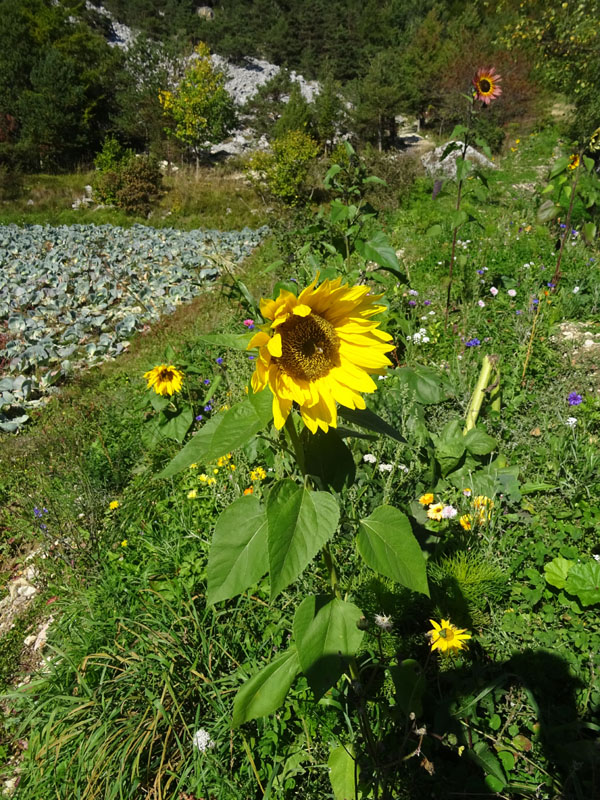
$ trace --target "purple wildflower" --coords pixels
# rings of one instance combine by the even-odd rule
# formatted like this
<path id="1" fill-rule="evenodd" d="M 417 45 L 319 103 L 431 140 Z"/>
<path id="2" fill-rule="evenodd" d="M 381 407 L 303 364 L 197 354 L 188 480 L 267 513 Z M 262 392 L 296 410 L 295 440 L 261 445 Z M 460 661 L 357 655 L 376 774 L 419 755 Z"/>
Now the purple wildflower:
<path id="1" fill-rule="evenodd" d="M 465 345 L 467 347 L 475 347 L 480 345 L 481 343 L 479 339 L 477 338 L 473 338 L 469 340 L 468 340 Z"/>
<path id="2" fill-rule="evenodd" d="M 409 306 L 411 307 L 415 307 L 416 305 L 416 301 L 412 300 L 411 299 L 408 303 Z"/>
<path id="3" fill-rule="evenodd" d="M 219 357 L 215 359 L 215 360 L 218 365 L 222 365 L 224 359 L 221 357 Z"/>
<path id="4" fill-rule="evenodd" d="M 570 406 L 574 406 L 579 405 L 583 402 L 582 396 L 576 392 L 571 392 L 568 396 L 567 400 Z"/>
<path id="5" fill-rule="evenodd" d="M 210 379 L 206 378 L 208 379 L 204 379 L 203 383 L 205 384 L 203 385 L 209 386 L 211 382 Z"/>
<path id="6" fill-rule="evenodd" d="M 211 412 L 212 410 L 212 406 L 210 403 L 206 403 L 208 404 L 204 406 L 203 410 L 207 413 Z"/>
<path id="7" fill-rule="evenodd" d="M 424 305 L 427 306 L 431 305 L 432 300 L 424 300 Z"/>
<path id="8" fill-rule="evenodd" d="M 197 420 L 198 422 L 203 420 L 203 415 L 199 414 L 195 417 L 196 422 Z"/>

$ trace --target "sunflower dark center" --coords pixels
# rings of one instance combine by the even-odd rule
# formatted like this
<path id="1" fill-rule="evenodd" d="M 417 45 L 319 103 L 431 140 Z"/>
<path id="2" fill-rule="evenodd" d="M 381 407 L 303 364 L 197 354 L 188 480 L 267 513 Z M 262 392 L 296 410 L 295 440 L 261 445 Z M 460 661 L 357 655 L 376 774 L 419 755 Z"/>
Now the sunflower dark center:
<path id="1" fill-rule="evenodd" d="M 485 78 L 481 78 L 479 82 L 479 87 L 481 92 L 483 93 L 487 93 L 491 90 L 492 86 L 491 82 L 487 79 Z"/>
<path id="2" fill-rule="evenodd" d="M 294 379 L 312 381 L 327 375 L 332 368 L 339 365 L 339 341 L 334 328 L 327 320 L 317 314 L 311 313 L 308 317 L 291 316 L 278 330 L 282 338 L 282 356 L 272 360 L 285 372 Z"/>
<path id="3" fill-rule="evenodd" d="M 162 369 L 158 375 L 158 379 L 163 382 L 169 382 L 173 380 L 175 376 L 171 370 L 167 369 Z"/>

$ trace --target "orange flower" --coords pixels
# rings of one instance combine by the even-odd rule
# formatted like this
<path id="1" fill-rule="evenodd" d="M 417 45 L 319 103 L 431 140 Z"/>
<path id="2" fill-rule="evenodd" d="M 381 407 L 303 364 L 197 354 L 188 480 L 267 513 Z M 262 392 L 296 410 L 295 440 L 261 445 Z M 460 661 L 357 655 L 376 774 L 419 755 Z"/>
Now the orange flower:
<path id="1" fill-rule="evenodd" d="M 253 494 L 254 490 L 255 489 L 251 486 L 244 490 L 244 495 L 249 495 Z"/>

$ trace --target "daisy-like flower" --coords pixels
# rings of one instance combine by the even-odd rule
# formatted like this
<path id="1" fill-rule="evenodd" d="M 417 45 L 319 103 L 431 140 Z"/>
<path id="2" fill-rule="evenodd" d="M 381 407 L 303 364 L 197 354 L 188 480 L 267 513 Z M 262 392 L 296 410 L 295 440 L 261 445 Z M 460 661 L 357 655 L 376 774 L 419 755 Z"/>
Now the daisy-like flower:
<path id="1" fill-rule="evenodd" d="M 320 428 L 325 432 L 331 427 L 337 427 L 337 403 L 352 409 L 366 408 L 361 392 L 373 393 L 377 387 L 370 374 L 383 374 L 391 363 L 385 354 L 394 349 L 390 335 L 378 329 L 379 323 L 369 319 L 384 310 L 384 306 L 376 304 L 382 295 L 371 295 L 367 286 L 350 287 L 339 278 L 333 281 L 327 280 L 317 287 L 317 278 L 297 296 L 283 289 L 276 300 L 261 299 L 260 307 L 263 317 L 268 321 L 249 343 L 248 348 L 260 348 L 255 371 L 252 377 L 252 388 L 255 393 L 269 387 L 273 395 L 273 412 L 276 429 L 282 429 L 295 401 L 298 405 L 305 424 L 313 434 Z"/>
<path id="2" fill-rule="evenodd" d="M 250 476 L 251 480 L 256 481 L 264 480 L 267 476 L 267 474 L 263 467 L 260 466 L 250 472 Z"/>
<path id="3" fill-rule="evenodd" d="M 114 510 L 118 508 L 120 504 L 118 500 L 114 500 L 109 503 L 109 508 L 110 510 Z M 37 513 L 36 516 L 38 516 Z"/>
<path id="4" fill-rule="evenodd" d="M 570 170 L 574 170 L 579 166 L 580 162 L 580 158 L 579 154 L 575 153 L 570 156 L 569 161 L 567 168 Z"/>
<path id="5" fill-rule="evenodd" d="M 454 519 L 457 515 L 457 509 L 450 505 L 446 505 L 442 510 L 442 514 L 441 515 L 443 519 Z"/>
<path id="6" fill-rule="evenodd" d="M 419 497 L 418 502 L 423 506 L 432 504 L 434 499 L 434 494 L 432 493 L 427 493 Z"/>
<path id="7" fill-rule="evenodd" d="M 430 505 L 427 514 L 428 518 L 439 521 L 439 520 L 443 519 L 443 511 L 445 507 L 443 503 L 438 503 Z"/>
<path id="8" fill-rule="evenodd" d="M 147 380 L 147 389 L 154 389 L 155 393 L 159 395 L 172 395 L 181 391 L 184 376 L 182 372 L 172 365 L 161 364 L 146 372 L 143 377 Z"/>
<path id="9" fill-rule="evenodd" d="M 472 529 L 473 518 L 470 514 L 466 514 L 460 517 L 459 521 L 464 530 L 469 531 Z"/>
<path id="10" fill-rule="evenodd" d="M 391 616 L 382 614 L 375 614 L 374 619 L 375 625 L 387 632 L 391 631 L 393 627 L 393 624 Z"/>
<path id="11" fill-rule="evenodd" d="M 466 640 L 472 638 L 471 634 L 467 632 L 467 629 L 460 629 L 455 626 L 448 620 L 442 619 L 440 624 L 431 619 L 430 622 L 434 628 L 427 633 L 430 640 L 432 652 L 438 650 L 443 653 L 453 650 L 457 650 L 467 649 Z"/>
<path id="12" fill-rule="evenodd" d="M 502 92 L 499 85 L 501 82 L 501 76 L 495 72 L 495 68 L 480 68 L 477 72 L 473 80 L 473 85 L 475 89 L 474 96 L 476 100 L 480 100 L 484 105 L 489 105 L 491 101 L 500 96 Z"/>
<path id="13" fill-rule="evenodd" d="M 209 749 L 214 747 L 215 743 L 212 739 L 210 735 L 206 730 L 201 728 L 194 733 L 192 741 L 193 747 L 201 752 L 205 752 Z"/>
<path id="14" fill-rule="evenodd" d="M 363 461 L 367 463 L 376 463 L 377 459 L 376 458 L 373 454 L 368 453 L 363 456 Z"/>

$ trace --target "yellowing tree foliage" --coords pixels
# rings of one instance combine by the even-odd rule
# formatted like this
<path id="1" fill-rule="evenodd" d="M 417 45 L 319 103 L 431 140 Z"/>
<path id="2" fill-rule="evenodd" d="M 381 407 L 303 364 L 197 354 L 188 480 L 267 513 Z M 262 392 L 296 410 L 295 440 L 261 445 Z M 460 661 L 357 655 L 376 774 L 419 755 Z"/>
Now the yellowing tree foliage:
<path id="1" fill-rule="evenodd" d="M 210 57 L 210 51 L 207 45 L 201 43 L 195 49 L 196 57 L 189 67 L 180 83 L 173 91 L 163 90 L 159 91 L 159 99 L 164 112 L 170 122 L 166 130 L 192 152 L 196 159 L 196 166 L 202 152 L 211 144 L 217 143 L 225 139 L 234 126 L 236 118 L 233 100 L 224 87 L 225 75 L 213 66 Z"/>

